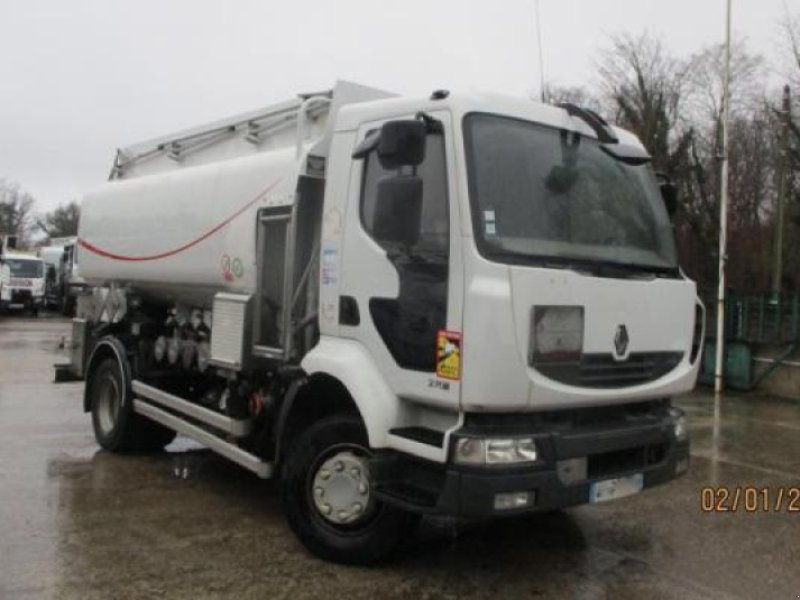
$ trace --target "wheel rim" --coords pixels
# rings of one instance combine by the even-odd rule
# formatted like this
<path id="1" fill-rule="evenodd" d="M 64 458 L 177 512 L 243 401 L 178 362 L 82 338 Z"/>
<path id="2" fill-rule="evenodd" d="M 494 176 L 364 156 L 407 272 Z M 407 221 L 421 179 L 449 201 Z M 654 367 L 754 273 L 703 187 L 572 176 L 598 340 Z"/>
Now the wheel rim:
<path id="1" fill-rule="evenodd" d="M 97 399 L 98 423 L 102 432 L 107 435 L 113 430 L 116 424 L 119 413 L 121 396 L 118 383 L 112 374 L 107 374 L 99 383 L 99 387 Z"/>
<path id="2" fill-rule="evenodd" d="M 371 490 L 366 450 L 357 445 L 330 449 L 317 463 L 317 467 L 310 479 L 310 494 L 313 501 L 313 506 L 319 516 L 328 524 L 337 527 L 348 527 L 359 526 L 369 521 L 376 511 L 376 504 Z"/>

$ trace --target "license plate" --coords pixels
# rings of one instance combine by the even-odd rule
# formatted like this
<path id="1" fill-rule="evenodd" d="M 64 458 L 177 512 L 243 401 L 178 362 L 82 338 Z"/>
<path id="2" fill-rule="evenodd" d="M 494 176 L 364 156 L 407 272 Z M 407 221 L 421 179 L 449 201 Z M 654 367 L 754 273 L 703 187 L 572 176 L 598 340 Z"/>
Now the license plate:
<path id="1" fill-rule="evenodd" d="M 640 473 L 629 476 L 606 480 L 593 483 L 590 488 L 590 502 L 593 503 L 603 502 L 625 497 L 638 493 L 643 489 L 643 474 Z"/>

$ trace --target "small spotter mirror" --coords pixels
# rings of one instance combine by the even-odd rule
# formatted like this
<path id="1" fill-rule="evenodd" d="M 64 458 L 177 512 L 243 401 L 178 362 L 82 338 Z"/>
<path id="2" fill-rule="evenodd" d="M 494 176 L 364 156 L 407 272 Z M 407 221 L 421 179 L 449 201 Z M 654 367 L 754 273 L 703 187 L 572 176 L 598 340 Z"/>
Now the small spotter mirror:
<path id="1" fill-rule="evenodd" d="M 656 173 L 657 178 L 661 195 L 667 212 L 670 218 L 674 217 L 678 207 L 678 197 L 677 188 L 671 181 L 667 175 L 662 173 Z"/>
<path id="2" fill-rule="evenodd" d="M 384 123 L 380 130 L 371 131 L 354 151 L 352 157 L 356 159 L 365 158 L 371 151 L 376 150 L 382 166 L 387 169 L 395 169 L 405 166 L 417 166 L 424 160 L 425 152 L 425 140 L 427 132 L 426 124 L 421 120 L 397 120 Z"/>
<path id="3" fill-rule="evenodd" d="M 387 122 L 382 126 L 377 148 L 378 156 L 384 168 L 392 169 L 404 166 L 416 166 L 423 162 L 425 155 L 426 124 L 419 120 L 397 120 Z"/>

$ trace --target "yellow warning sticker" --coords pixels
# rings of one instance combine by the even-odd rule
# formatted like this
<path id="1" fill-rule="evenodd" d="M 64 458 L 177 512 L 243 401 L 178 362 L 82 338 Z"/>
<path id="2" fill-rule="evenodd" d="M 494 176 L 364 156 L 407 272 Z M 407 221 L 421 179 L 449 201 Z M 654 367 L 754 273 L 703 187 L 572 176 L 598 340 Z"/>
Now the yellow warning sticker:
<path id="1" fill-rule="evenodd" d="M 461 334 L 457 332 L 444 330 L 439 330 L 437 336 L 437 350 L 436 373 L 438 377 L 454 380 L 460 379 L 461 369 Z"/>

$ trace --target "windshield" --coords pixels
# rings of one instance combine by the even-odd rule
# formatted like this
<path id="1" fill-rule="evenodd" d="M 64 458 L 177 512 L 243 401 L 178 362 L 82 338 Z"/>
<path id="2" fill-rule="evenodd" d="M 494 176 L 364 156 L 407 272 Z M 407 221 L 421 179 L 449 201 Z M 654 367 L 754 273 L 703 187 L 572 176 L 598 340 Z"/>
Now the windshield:
<path id="1" fill-rule="evenodd" d="M 11 277 L 26 278 L 41 278 L 43 275 L 43 263 L 41 260 L 17 259 L 8 258 L 6 261 L 9 267 Z"/>
<path id="2" fill-rule="evenodd" d="M 465 136 L 474 227 L 477 244 L 482 254 L 493 260 L 515 263 L 612 263 L 620 266 L 673 271 L 678 267 L 671 225 L 650 165 L 631 166 L 605 154 L 597 140 L 572 131 L 561 130 L 516 119 L 485 114 L 472 114 L 465 118 Z"/>

